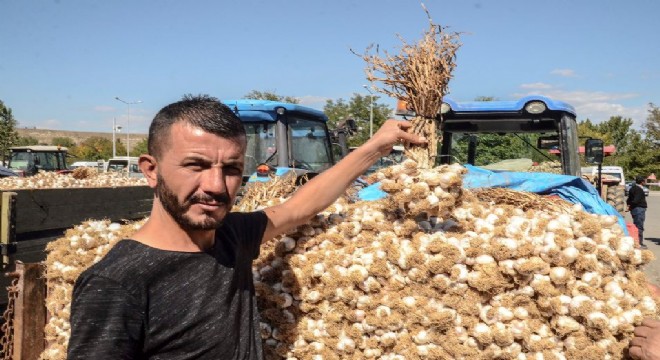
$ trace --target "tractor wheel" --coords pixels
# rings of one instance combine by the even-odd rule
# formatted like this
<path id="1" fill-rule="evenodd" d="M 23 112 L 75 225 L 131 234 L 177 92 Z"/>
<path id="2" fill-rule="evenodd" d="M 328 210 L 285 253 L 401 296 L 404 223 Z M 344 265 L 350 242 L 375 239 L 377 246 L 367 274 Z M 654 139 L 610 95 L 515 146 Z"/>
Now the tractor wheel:
<path id="1" fill-rule="evenodd" d="M 607 194 L 606 199 L 607 203 L 613 206 L 618 212 L 623 214 L 625 210 L 625 186 L 609 186 L 607 189 Z"/>

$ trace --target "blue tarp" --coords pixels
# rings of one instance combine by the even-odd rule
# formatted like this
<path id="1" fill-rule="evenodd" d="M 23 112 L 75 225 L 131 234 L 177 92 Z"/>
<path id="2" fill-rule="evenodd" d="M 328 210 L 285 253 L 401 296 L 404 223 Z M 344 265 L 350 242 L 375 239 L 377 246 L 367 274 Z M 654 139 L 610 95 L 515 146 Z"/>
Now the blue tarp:
<path id="1" fill-rule="evenodd" d="M 493 171 L 469 165 L 465 165 L 468 171 L 463 178 L 463 187 L 469 189 L 478 188 L 499 187 L 508 188 L 515 190 L 531 192 L 543 195 L 556 195 L 563 199 L 572 203 L 580 203 L 586 211 L 595 214 L 614 215 L 618 217 L 618 221 L 626 235 L 628 234 L 624 218 L 616 209 L 601 199 L 596 189 L 589 183 L 581 178 L 573 176 L 544 173 Z M 386 193 L 380 190 L 380 182 L 359 191 L 359 198 L 365 200 L 375 200 L 385 197 Z"/>

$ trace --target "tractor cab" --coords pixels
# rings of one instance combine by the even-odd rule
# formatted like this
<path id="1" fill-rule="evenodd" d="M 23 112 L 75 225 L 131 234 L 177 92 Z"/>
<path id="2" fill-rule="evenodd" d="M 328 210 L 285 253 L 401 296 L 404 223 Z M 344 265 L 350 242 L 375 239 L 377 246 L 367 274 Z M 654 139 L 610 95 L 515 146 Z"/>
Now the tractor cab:
<path id="1" fill-rule="evenodd" d="M 293 171 L 298 175 L 307 174 L 311 177 L 331 167 L 334 163 L 330 134 L 327 127 L 328 118 L 323 112 L 296 104 L 262 100 L 229 100 L 223 102 L 232 109 L 241 120 L 246 131 L 247 141 L 244 175 L 244 181 L 268 181 L 272 175 L 278 176 Z"/>
<path id="2" fill-rule="evenodd" d="M 436 163 L 446 164 L 456 162 L 484 167 L 492 170 L 515 171 L 529 171 L 536 166 L 543 172 L 554 172 L 567 175 L 580 176 L 580 167 L 576 115 L 575 109 L 569 104 L 540 96 L 528 96 L 515 101 L 487 101 L 457 102 L 445 97 L 440 112 L 444 122 L 441 130 L 443 138 Z M 400 115 L 407 115 L 405 109 L 396 111 Z M 551 149 L 560 150 L 555 154 L 549 153 Z M 555 171 L 545 171 L 540 169 L 551 169 L 555 167 Z M 544 162 L 549 166 L 543 167 Z"/>
<path id="3" fill-rule="evenodd" d="M 21 146 L 9 148 L 10 154 L 9 161 L 7 167 L 19 176 L 31 176 L 41 171 L 52 171 L 60 173 L 67 173 L 71 171 L 67 166 L 66 160 L 68 148 L 59 146 L 47 146 L 38 145 L 34 146 Z"/>

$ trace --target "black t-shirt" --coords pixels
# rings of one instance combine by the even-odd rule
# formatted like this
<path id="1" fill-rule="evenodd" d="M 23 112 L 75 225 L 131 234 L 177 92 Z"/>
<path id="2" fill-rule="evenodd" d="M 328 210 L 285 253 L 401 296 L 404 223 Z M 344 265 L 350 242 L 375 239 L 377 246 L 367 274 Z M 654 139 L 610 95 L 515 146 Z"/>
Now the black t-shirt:
<path id="1" fill-rule="evenodd" d="M 81 274 L 74 287 L 71 309 L 71 335 L 67 359 L 262 359 L 262 349 L 259 331 L 259 320 L 252 277 L 252 262 L 258 256 L 260 243 L 267 224 L 267 216 L 262 212 L 248 213 L 230 213 L 216 233 L 215 246 L 208 252 L 191 253 L 156 249 L 133 240 L 122 240 L 100 261 Z"/>
<path id="2" fill-rule="evenodd" d="M 647 204 L 645 195 L 642 187 L 638 184 L 635 184 L 630 187 L 627 202 L 631 209 L 637 208 L 638 207 L 647 208 Z"/>

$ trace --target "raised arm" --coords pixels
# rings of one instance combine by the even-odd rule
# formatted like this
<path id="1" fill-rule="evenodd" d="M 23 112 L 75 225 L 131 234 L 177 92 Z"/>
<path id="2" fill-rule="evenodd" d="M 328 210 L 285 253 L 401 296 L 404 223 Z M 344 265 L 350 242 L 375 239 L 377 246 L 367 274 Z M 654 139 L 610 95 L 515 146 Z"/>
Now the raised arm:
<path id="1" fill-rule="evenodd" d="M 404 131 L 411 126 L 408 121 L 388 120 L 369 141 L 350 153 L 336 165 L 313 178 L 303 186 L 287 201 L 279 205 L 265 209 L 269 222 L 262 241 L 266 241 L 299 225 L 306 223 L 314 216 L 329 206 L 345 191 L 356 178 L 362 174 L 374 163 L 380 158 L 390 153 L 394 144 L 398 142 L 405 141 L 415 144 L 425 144 L 426 139 Z"/>

